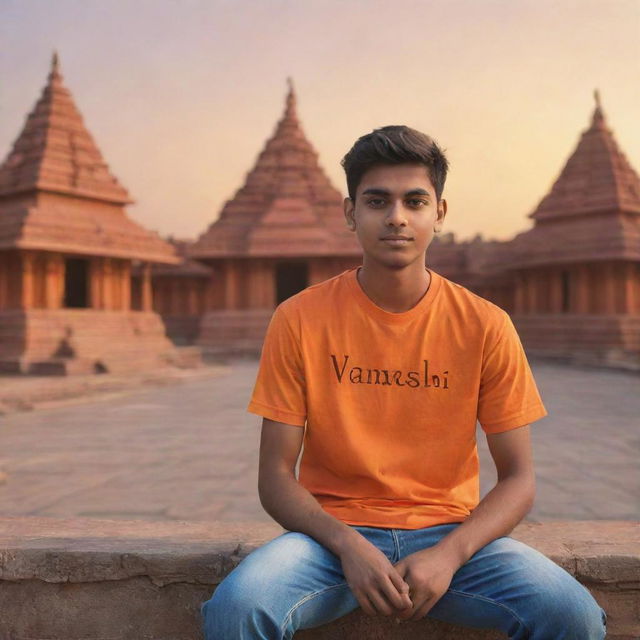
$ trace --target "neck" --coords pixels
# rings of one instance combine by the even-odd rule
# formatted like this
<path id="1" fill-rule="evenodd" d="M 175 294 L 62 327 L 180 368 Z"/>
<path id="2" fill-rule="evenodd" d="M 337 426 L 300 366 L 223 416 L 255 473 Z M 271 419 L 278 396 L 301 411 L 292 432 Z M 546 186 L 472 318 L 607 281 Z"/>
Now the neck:
<path id="1" fill-rule="evenodd" d="M 418 261 L 399 270 L 392 270 L 367 261 L 365 256 L 363 265 L 357 272 L 358 281 L 365 294 L 378 306 L 386 311 L 393 313 L 401 313 L 409 310 L 415 306 L 426 293 L 430 285 L 431 277 L 424 264 Z"/>

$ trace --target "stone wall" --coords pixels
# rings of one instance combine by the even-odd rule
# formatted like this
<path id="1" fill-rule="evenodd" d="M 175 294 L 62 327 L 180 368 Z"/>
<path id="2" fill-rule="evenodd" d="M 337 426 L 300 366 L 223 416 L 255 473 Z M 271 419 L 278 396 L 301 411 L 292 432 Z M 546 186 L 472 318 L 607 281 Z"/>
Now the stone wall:
<path id="1" fill-rule="evenodd" d="M 22 517 L 0 517 L 0 640 L 200 640 L 200 607 L 227 573 L 251 550 L 280 533 L 278 525 L 201 522 L 163 522 Z M 631 522 L 595 521 L 591 522 L 556 522 L 518 525 L 512 536 L 540 550 L 579 579 L 591 592 L 608 614 L 609 639 L 628 640 L 640 638 L 640 526 Z M 296 634 L 301 640 L 358 639 L 407 640 L 423 636 L 435 640 L 496 640 L 504 636 L 490 632 L 473 632 L 428 620 L 398 626 L 385 619 L 371 619 L 356 612 L 324 628 Z"/>

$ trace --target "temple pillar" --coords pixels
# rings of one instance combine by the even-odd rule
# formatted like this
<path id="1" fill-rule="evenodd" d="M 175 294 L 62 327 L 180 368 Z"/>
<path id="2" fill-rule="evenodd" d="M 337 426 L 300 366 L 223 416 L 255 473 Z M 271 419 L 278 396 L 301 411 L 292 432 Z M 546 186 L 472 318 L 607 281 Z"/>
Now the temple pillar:
<path id="1" fill-rule="evenodd" d="M 535 313 L 538 311 L 537 306 L 536 288 L 537 284 L 535 277 L 535 273 L 531 271 L 527 271 L 525 275 L 525 304 L 527 313 Z"/>
<path id="2" fill-rule="evenodd" d="M 112 262 L 111 288 L 112 302 L 112 309 L 117 310 L 121 310 L 121 283 L 122 261 L 117 259 L 113 259 Z"/>
<path id="3" fill-rule="evenodd" d="M 90 290 L 89 300 L 90 308 L 99 310 L 103 308 L 103 296 L 102 292 L 103 286 L 103 258 L 99 257 L 95 257 L 90 262 L 89 290 Z"/>
<path id="4" fill-rule="evenodd" d="M 237 263 L 236 268 L 237 277 L 236 286 L 236 298 L 237 308 L 242 309 L 246 309 L 248 305 L 247 303 L 248 299 L 248 282 L 247 278 L 248 272 L 248 261 L 242 260 Z"/>
<path id="5" fill-rule="evenodd" d="M 35 282 L 34 281 L 34 269 L 35 255 L 31 252 L 25 252 L 27 251 L 21 253 L 22 288 L 21 295 L 21 305 L 23 309 L 31 309 L 34 305 Z"/>
<path id="6" fill-rule="evenodd" d="M 610 315 L 616 314 L 616 270 L 613 263 L 604 263 L 601 268 L 601 274 L 603 286 L 603 313 Z"/>
<path id="7" fill-rule="evenodd" d="M 196 286 L 196 303 L 197 301 L 196 310 L 196 315 L 201 315 L 205 310 L 205 298 L 207 291 L 207 281 L 202 279 L 198 279 L 195 284 Z"/>
<path id="8" fill-rule="evenodd" d="M 9 268 L 10 264 L 8 255 L 4 252 L 0 252 L 0 310 L 8 308 L 9 304 Z"/>
<path id="9" fill-rule="evenodd" d="M 192 280 L 187 280 L 188 295 L 188 299 L 187 308 L 189 316 L 193 316 L 197 315 L 198 311 L 198 299 L 196 287 L 197 283 Z"/>
<path id="10" fill-rule="evenodd" d="M 263 264 L 261 272 L 261 289 L 260 308 L 272 309 L 274 306 L 274 286 L 273 263 L 266 260 Z"/>
<path id="11" fill-rule="evenodd" d="M 213 273 L 205 283 L 204 286 L 204 307 L 203 311 L 206 312 L 212 310 L 216 308 L 216 294 L 215 273 Z"/>
<path id="12" fill-rule="evenodd" d="M 548 275 L 546 271 L 539 270 L 533 274 L 535 297 L 536 313 L 544 313 L 548 312 L 549 298 Z"/>
<path id="13" fill-rule="evenodd" d="M 270 284 L 271 286 L 271 277 L 269 271 L 269 266 L 266 260 L 261 259 L 252 262 L 252 267 L 250 275 L 250 280 L 248 306 L 253 309 L 262 309 L 271 307 L 269 302 L 271 293 Z"/>
<path id="14" fill-rule="evenodd" d="M 623 272 L 624 280 L 623 284 L 624 288 L 624 304 L 623 311 L 625 314 L 634 315 L 640 313 L 640 301 L 638 277 L 636 275 L 636 265 L 632 262 L 625 262 Z"/>
<path id="15" fill-rule="evenodd" d="M 121 297 L 120 304 L 120 308 L 124 311 L 129 311 L 131 308 L 131 263 L 128 261 L 122 263 L 120 286 L 120 293 Z"/>
<path id="16" fill-rule="evenodd" d="M 142 266 L 142 311 L 148 312 L 152 310 L 152 300 L 151 273 L 151 266 L 149 262 L 144 262 Z"/>
<path id="17" fill-rule="evenodd" d="M 575 268 L 573 272 L 575 284 L 575 288 L 574 303 L 572 312 L 581 314 L 585 314 L 589 312 L 589 273 L 586 265 L 580 265 Z"/>
<path id="18" fill-rule="evenodd" d="M 514 314 L 521 314 L 525 312 L 524 280 L 521 272 L 516 272 L 515 278 L 514 309 Z"/>
<path id="19" fill-rule="evenodd" d="M 103 258 L 102 263 L 102 308 L 106 310 L 113 310 L 113 266 L 111 258 Z"/>
<path id="20" fill-rule="evenodd" d="M 238 287 L 237 266 L 234 261 L 229 260 L 225 262 L 224 272 L 225 288 L 225 298 L 224 296 L 225 303 L 224 308 L 229 310 L 237 308 L 238 300 Z"/>
<path id="21" fill-rule="evenodd" d="M 206 289 L 205 298 L 206 302 L 205 311 L 224 309 L 224 270 L 217 266 L 212 274 L 206 284 Z"/>
<path id="22" fill-rule="evenodd" d="M 63 306 L 64 284 L 64 261 L 61 254 L 55 253 L 45 253 L 45 308 L 50 309 L 58 309 Z"/>
<path id="23" fill-rule="evenodd" d="M 262 293 L 261 288 L 261 274 L 262 260 L 257 259 L 249 262 L 250 269 L 249 273 L 248 294 L 248 307 L 252 309 L 260 307 L 260 302 Z"/>
<path id="24" fill-rule="evenodd" d="M 549 274 L 549 297 L 550 313 L 562 313 L 562 280 L 561 271 L 555 270 Z"/>

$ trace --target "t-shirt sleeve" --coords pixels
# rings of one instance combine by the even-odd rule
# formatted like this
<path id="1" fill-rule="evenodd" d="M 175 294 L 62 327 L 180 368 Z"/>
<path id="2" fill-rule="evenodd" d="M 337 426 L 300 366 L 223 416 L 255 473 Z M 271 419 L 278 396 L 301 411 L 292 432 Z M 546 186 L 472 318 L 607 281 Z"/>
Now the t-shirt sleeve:
<path id="1" fill-rule="evenodd" d="M 296 426 L 304 426 L 306 421 L 306 385 L 299 341 L 283 309 L 280 305 L 275 311 L 269 324 L 263 345 L 259 368 L 252 396 L 248 407 L 248 411 L 272 420 Z"/>
<path id="2" fill-rule="evenodd" d="M 498 433 L 526 425 L 547 415 L 517 332 L 508 314 L 504 313 L 503 318 L 504 324 L 497 337 L 492 341 L 488 339 L 483 356 L 478 406 L 478 419 L 485 433 Z"/>

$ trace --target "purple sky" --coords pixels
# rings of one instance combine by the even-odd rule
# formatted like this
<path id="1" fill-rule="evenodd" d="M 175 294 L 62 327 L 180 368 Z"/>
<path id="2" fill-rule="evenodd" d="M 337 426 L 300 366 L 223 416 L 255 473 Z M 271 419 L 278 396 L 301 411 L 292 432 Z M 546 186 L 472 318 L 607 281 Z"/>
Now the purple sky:
<path id="1" fill-rule="evenodd" d="M 340 159 L 357 137 L 377 126 L 405 123 L 431 134 L 447 149 L 452 168 L 445 192 L 450 204 L 445 228 L 464 240 L 481 231 L 486 237 L 507 238 L 531 224 L 526 217 L 549 188 L 591 117 L 594 87 L 599 87 L 605 112 L 620 145 L 636 169 L 640 170 L 640 0 L 217 0 L 55 0 L 0 0 L 0 156 L 5 157 L 44 85 L 54 47 L 59 51 L 63 77 L 112 171 L 136 199 L 128 214 L 146 227 L 186 238 L 201 234 L 240 185 L 282 112 L 287 75 L 294 78 L 303 126 L 335 186 L 345 191 Z"/>

